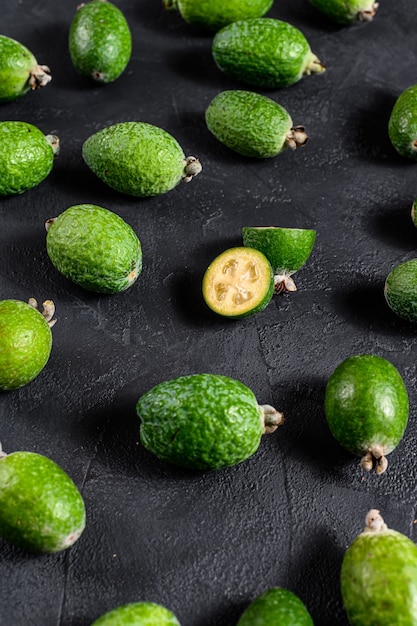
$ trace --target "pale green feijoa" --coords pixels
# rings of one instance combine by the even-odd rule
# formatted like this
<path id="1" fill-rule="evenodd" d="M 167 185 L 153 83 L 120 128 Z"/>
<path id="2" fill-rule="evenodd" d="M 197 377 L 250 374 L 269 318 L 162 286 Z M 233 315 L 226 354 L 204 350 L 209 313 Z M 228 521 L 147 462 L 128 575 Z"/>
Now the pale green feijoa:
<path id="1" fill-rule="evenodd" d="M 71 60 L 75 69 L 82 75 L 90 77 L 97 82 L 110 83 L 117 79 L 124 71 L 131 57 L 132 42 L 130 29 L 123 12 L 108 0 L 91 0 L 85 4 L 80 4 L 70 26 L 69 39 L 69 49 Z"/>
<path id="2" fill-rule="evenodd" d="M 417 546 L 405 535 L 387 527 L 378 510 L 372 509 L 367 513 L 364 531 L 355 538 L 345 553 L 342 563 L 340 584 L 343 603 L 351 626 L 417 626 Z"/>
<path id="3" fill-rule="evenodd" d="M 91 204 L 72 205 L 57 217 L 47 220 L 46 225 L 47 232 L 46 243 L 47 253 L 55 268 L 65 276 L 85 289 L 100 293 L 116 293 L 126 290 L 136 281 L 142 269 L 142 253 L 140 241 L 132 228 L 120 217 L 107 209 Z"/>
<path id="4" fill-rule="evenodd" d="M 0 196 L 5 196 L 19 194 L 36 186 L 46 178 L 52 169 L 55 155 L 59 153 L 59 139 L 53 135 L 45 135 L 36 127 L 28 123 L 19 121 L 5 121 L 0 123 Z"/>
<path id="5" fill-rule="evenodd" d="M 329 18 L 337 22 L 345 24 L 349 24 L 357 22 L 367 22 L 372 21 L 380 4 L 372 0 L 310 0 L 311 4 Z"/>
<path id="6" fill-rule="evenodd" d="M 377 474 L 384 473 L 388 464 L 386 456 L 396 448 L 403 436 L 408 422 L 409 408 L 408 393 L 401 375 L 392 363 L 379 356 L 368 354 L 361 354 L 349 357 L 337 366 L 328 381 L 325 393 L 325 416 L 331 432 L 337 441 L 350 452 L 361 457 L 361 468 L 369 472 L 374 466 Z"/>
<path id="7" fill-rule="evenodd" d="M 49 83 L 51 79 L 50 70 L 46 65 L 39 65 L 35 57 L 32 52 L 19 42 L 4 35 L 0 35 L 0 103 L 12 101 L 22 96 L 30 90 L 34 90 L 42 87 Z"/>
<path id="8" fill-rule="evenodd" d="M 283 415 L 269 405 L 260 406 L 251 390 L 239 381 L 226 376 L 203 373 L 176 378 L 159 384 L 144 394 L 137 402 L 136 409 L 141 420 L 140 429 L 140 438 L 143 445 L 160 459 L 192 469 L 201 470 L 219 469 L 242 462 L 257 451 L 263 434 L 274 432 L 283 422 Z"/>
<path id="9" fill-rule="evenodd" d="M 85 163 L 102 181 L 112 188 L 126 194 L 139 197 L 154 196 L 168 192 L 182 181 L 188 182 L 201 171 L 201 163 L 194 157 L 185 157 L 182 148 L 173 136 L 163 129 L 144 122 L 123 122 L 105 128 L 90 136 L 83 145 L 82 152 Z"/>
<path id="10" fill-rule="evenodd" d="M 280 293 L 284 291 L 296 291 L 296 286 L 292 276 L 296 272 L 303 267 L 310 256 L 315 242 L 316 231 L 311 229 L 288 228 L 272 227 L 243 227 L 242 232 L 244 246 L 254 248 L 262 252 L 270 262 L 274 273 L 275 293 Z"/>
<path id="11" fill-rule="evenodd" d="M 163 0 L 164 7 L 170 10 L 178 10 L 183 19 L 188 23 L 194 26 L 212 31 L 216 31 L 230 23 L 238 20 L 261 17 L 272 7 L 273 0 L 229 0 L 226 2 L 223 0 Z"/>
<path id="12" fill-rule="evenodd" d="M 263 158 L 273 157 L 289 147 L 293 149 L 306 143 L 308 138 L 304 128 L 300 126 L 294 127 L 292 120 L 286 109 L 268 97 L 250 91 L 238 90 L 229 90 L 218 93 L 210 103 L 205 112 L 205 121 L 210 132 L 222 143 L 239 154 L 250 157 Z"/>
<path id="13" fill-rule="evenodd" d="M 242 318 L 262 311 L 271 301 L 274 291 L 274 278 L 271 266 L 264 254 L 254 249 L 242 247 L 236 247 L 225 250 L 212 261 L 205 272 L 202 283 L 202 291 L 204 299 L 209 308 L 219 315 L 232 318 Z"/>
<path id="14" fill-rule="evenodd" d="M 392 311 L 400 317 L 410 322 L 417 323 L 417 259 L 411 259 L 400 264 L 393 268 L 386 278 L 384 289 L 385 300 Z"/>
<path id="15" fill-rule="evenodd" d="M 91 626 L 180 626 L 179 622 L 173 613 L 169 610 L 161 605 L 151 602 L 133 602 L 115 608 L 97 619 Z"/>
<path id="16" fill-rule="evenodd" d="M 49 458 L 33 452 L 21 451 L 8 454 L 0 452 L 0 536 L 7 541 L 32 552 L 49 553 L 61 551 L 71 546 L 79 538 L 85 527 L 85 508 L 83 499 L 77 487 L 65 471 Z"/>
<path id="17" fill-rule="evenodd" d="M 305 605 L 296 594 L 284 588 L 276 587 L 268 590 L 257 597 L 253 601 L 246 609 L 238 621 L 237 626 L 314 626 L 313 621 Z"/>
<path id="18" fill-rule="evenodd" d="M 32 381 L 43 369 L 48 361 L 52 347 L 52 337 L 51 328 L 55 322 L 53 318 L 55 307 L 51 300 L 46 300 L 43 304 L 43 311 L 39 312 L 36 300 L 31 298 L 28 303 L 18 300 L 12 299 L 0 301 L 0 391 L 17 389 Z"/>
<path id="19" fill-rule="evenodd" d="M 409 158 L 413 160 L 417 160 L 417 85 L 413 85 L 402 92 L 397 99 L 391 112 L 388 124 L 388 132 L 391 143 L 400 155 Z"/>
<path id="20" fill-rule="evenodd" d="M 265 88 L 275 88 L 284 87 L 297 82 L 304 76 L 323 72 L 325 68 L 311 49 L 308 41 L 299 29 L 286 22 L 271 18 L 255 18 L 244 20 L 240 20 L 226 26 L 216 33 L 212 43 L 212 54 L 215 62 L 219 68 L 229 76 L 242 82 Z"/>

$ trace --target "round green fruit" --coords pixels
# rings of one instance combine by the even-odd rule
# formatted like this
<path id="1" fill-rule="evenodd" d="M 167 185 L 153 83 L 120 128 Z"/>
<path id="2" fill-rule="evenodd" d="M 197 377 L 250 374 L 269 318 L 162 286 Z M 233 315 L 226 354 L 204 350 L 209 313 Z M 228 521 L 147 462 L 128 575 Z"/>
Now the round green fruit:
<path id="1" fill-rule="evenodd" d="M 106 209 L 92 204 L 72 205 L 56 218 L 52 218 L 46 222 L 47 233 L 46 242 L 47 253 L 55 268 L 65 276 L 85 289 L 100 293 L 116 293 L 126 290 L 136 281 L 142 269 L 142 253 L 140 241 L 131 227 L 121 217 Z"/>
<path id="2" fill-rule="evenodd" d="M 372 21 L 380 4 L 371 0 L 310 0 L 311 4 L 329 18 L 337 22 L 344 24 L 350 24 L 356 22 L 367 22 Z"/>
<path id="3" fill-rule="evenodd" d="M 82 154 L 85 162 L 95 175 L 110 187 L 125 194 L 140 197 L 154 196 L 165 193 L 174 188 L 182 180 L 188 182 L 201 171 L 201 163 L 194 157 L 185 157 L 180 145 L 168 132 L 156 126 L 142 122 L 123 122 L 104 128 L 88 138 L 83 145 Z"/>
<path id="4" fill-rule="evenodd" d="M 236 626 L 314 626 L 313 621 L 307 609 L 302 601 L 295 594 L 288 590 L 277 587 L 268 590 L 253 600 L 253 601 L 244 612 L 238 622 Z"/>
<path id="5" fill-rule="evenodd" d="M 0 34 L 0 103 L 12 101 L 22 96 L 30 90 L 34 90 L 43 87 L 51 81 L 50 68 L 44 65 L 39 65 L 34 55 L 23 45 L 20 42 Z"/>
<path id="6" fill-rule="evenodd" d="M 391 270 L 386 279 L 384 287 L 384 294 L 387 304 L 396 315 L 410 322 L 417 323 L 417 259 L 412 259 L 398 265 Z"/>
<path id="7" fill-rule="evenodd" d="M 144 394 L 137 402 L 136 410 L 141 420 L 140 437 L 142 444 L 159 458 L 174 464 L 197 470 L 219 469 L 237 464 L 253 455 L 258 448 L 263 434 L 273 432 L 283 421 L 283 415 L 269 405 L 259 406 L 252 391 L 239 381 L 225 376 L 210 374 L 197 374 L 177 378 L 159 384 Z"/>
<path id="8" fill-rule="evenodd" d="M 217 66 L 229 76 L 242 82 L 264 88 L 276 88 L 288 86 L 300 80 L 303 76 L 323 72 L 324 68 L 316 55 L 312 53 L 309 43 L 300 30 L 286 22 L 271 18 L 256 18 L 245 20 L 240 20 L 226 26 L 215 34 L 212 45 L 212 55 Z"/>
<path id="9" fill-rule="evenodd" d="M 178 10 L 185 21 L 192 25 L 212 31 L 216 31 L 230 23 L 243 19 L 255 18 L 263 16 L 272 6 L 274 0 L 252 0 L 249 2 L 246 0 L 229 0 L 227 3 L 222 0 L 163 0 L 164 7 L 170 10 Z"/>
<path id="10" fill-rule="evenodd" d="M 378 510 L 373 509 L 367 513 L 365 530 L 356 537 L 345 553 L 341 570 L 341 591 L 344 606 L 351 626 L 417 626 L 417 547 L 408 537 L 387 527 Z"/>
<path id="11" fill-rule="evenodd" d="M 388 132 L 390 140 L 393 146 L 401 156 L 407 157 L 413 160 L 417 160 L 417 85 L 413 85 L 400 94 L 395 103 L 390 116 L 388 124 Z"/>
<path id="12" fill-rule="evenodd" d="M 71 60 L 75 69 L 82 75 L 90 77 L 97 82 L 110 83 L 117 79 L 125 69 L 130 59 L 132 48 L 131 32 L 123 13 L 114 5 L 106 0 L 92 0 L 85 4 L 80 4 L 70 26 L 69 39 L 69 49 Z"/>
<path id="13" fill-rule="evenodd" d="M 116 608 L 103 615 L 93 622 L 92 626 L 180 626 L 179 622 L 173 613 L 164 607 L 158 604 L 150 602 L 136 602 L 123 605 Z"/>
<path id="14" fill-rule="evenodd" d="M 25 451 L 8 454 L 1 453 L 0 462 L 0 536 L 7 541 L 30 551 L 44 553 L 51 553 L 61 551 L 71 546 L 79 538 L 85 527 L 85 508 L 82 496 L 71 478 L 52 460 L 42 455 Z"/>
<path id="15" fill-rule="evenodd" d="M 325 415 L 330 430 L 337 441 L 350 452 L 361 457 L 361 468 L 369 472 L 375 464 L 376 473 L 381 474 L 386 470 L 387 464 L 386 456 L 398 445 L 402 438 L 408 422 L 409 406 L 407 391 L 403 380 L 397 369 L 387 360 L 376 355 L 362 354 L 349 357 L 338 366 L 328 380 L 325 395 Z"/>

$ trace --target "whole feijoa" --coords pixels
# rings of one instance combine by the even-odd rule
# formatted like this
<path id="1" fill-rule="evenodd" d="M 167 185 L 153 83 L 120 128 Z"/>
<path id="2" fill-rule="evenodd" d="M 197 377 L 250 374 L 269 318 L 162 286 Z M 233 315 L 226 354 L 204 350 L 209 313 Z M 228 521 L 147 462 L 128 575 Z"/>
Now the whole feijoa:
<path id="1" fill-rule="evenodd" d="M 279 587 L 275 587 L 266 591 L 254 599 L 244 612 L 238 621 L 237 626 L 314 626 L 313 621 L 306 607 L 299 597 L 294 593 L 286 589 Z"/>
<path id="2" fill-rule="evenodd" d="M 266 96 L 254 92 L 242 90 L 227 90 L 217 94 L 210 103 L 205 112 L 205 121 L 210 132 L 222 143 L 239 154 L 250 157 L 263 158 L 273 157 L 289 147 L 294 149 L 298 146 L 303 146 L 307 141 L 307 135 L 303 126 L 294 126 L 290 115 L 285 108 Z"/>
<path id="3" fill-rule="evenodd" d="M 309 0 L 311 4 L 329 18 L 337 22 L 345 24 L 351 24 L 357 22 L 367 22 L 372 21 L 378 9 L 379 3 L 372 0 Z"/>
<path id="4" fill-rule="evenodd" d="M 162 128 L 143 122 L 123 122 L 105 128 L 90 136 L 83 144 L 82 153 L 85 163 L 102 181 L 112 188 L 126 194 L 139 197 L 154 196 L 168 192 L 182 181 L 188 182 L 201 171 L 201 163 L 194 157 L 185 157 L 181 147 L 174 137 Z"/>
<path id="5" fill-rule="evenodd" d="M 239 463 L 253 455 L 258 448 L 263 434 L 273 432 L 283 421 L 283 415 L 268 405 L 258 405 L 255 395 L 249 388 L 239 381 L 226 376 L 203 373 L 176 378 L 159 384 L 141 396 L 136 405 L 136 409 L 141 421 L 140 426 L 140 437 L 142 445 L 161 459 L 191 469 L 201 470 L 218 469 Z"/>
<path id="6" fill-rule="evenodd" d="M 228 24 L 237 20 L 261 17 L 271 8 L 274 0 L 252 0 L 249 2 L 246 0 L 228 0 L 228 3 L 223 0 L 163 0 L 164 7 L 170 10 L 178 10 L 183 19 L 188 23 L 194 26 L 212 31 L 216 31 Z"/>
<path id="7" fill-rule="evenodd" d="M 80 4 L 70 26 L 69 39 L 69 49 L 71 60 L 75 69 L 82 75 L 88 76 L 97 82 L 110 83 L 117 79 L 125 69 L 131 57 L 132 41 L 130 29 L 125 17 L 119 8 L 107 0 L 91 0 L 85 4 Z"/>
<path id="8" fill-rule="evenodd" d="M 413 160 L 417 160 L 417 85 L 413 85 L 402 92 L 397 99 L 391 112 L 388 124 L 388 132 L 391 143 L 400 155 L 409 158 Z"/>
<path id="9" fill-rule="evenodd" d="M 126 290 L 136 281 L 142 269 L 142 251 L 140 241 L 131 226 L 115 213 L 104 208 L 90 204 L 82 204 L 69 207 L 57 217 L 47 220 L 46 248 L 50 259 L 57 270 L 72 281 L 84 288 L 99 293 L 116 293 Z"/>
<path id="10" fill-rule="evenodd" d="M 337 366 L 327 382 L 325 397 L 325 415 L 330 430 L 337 441 L 350 452 L 361 457 L 361 468 L 369 472 L 374 466 L 377 474 L 383 473 L 388 465 L 386 457 L 401 441 L 408 422 L 409 406 L 407 390 L 400 374 L 393 364 L 380 356 L 368 354 L 362 354 L 349 357 Z"/>
<path id="11" fill-rule="evenodd" d="M 45 456 L 27 451 L 21 451 L 8 454 L 0 453 L 0 536 L 7 541 L 33 552 L 50 553 L 61 551 L 71 546 L 79 538 L 85 527 L 85 507 L 83 499 L 78 489 L 66 472 L 53 461 Z"/>
<path id="12" fill-rule="evenodd" d="M 52 170 L 54 159 L 59 150 L 59 139 L 53 135 L 44 135 L 38 128 L 31 124 L 19 121 L 5 121 L 0 123 L 0 196 L 5 196 L 19 194 L 40 184 Z"/>
<path id="13" fill-rule="evenodd" d="M 417 323 L 417 259 L 411 259 L 399 264 L 392 269 L 385 280 L 384 289 L 384 294 L 386 302 L 393 312 L 400 317 L 412 323 Z"/>
<path id="14" fill-rule="evenodd" d="M 145 602 L 132 602 L 115 608 L 98 618 L 91 626 L 180 626 L 179 622 L 173 613 L 162 605 L 156 603 L 143 601 Z"/>
<path id="15" fill-rule="evenodd" d="M 53 318 L 55 308 L 52 301 L 48 300 L 43 303 L 42 314 L 38 309 L 36 300 L 30 298 L 29 303 L 14 299 L 0 300 L 0 390 L 4 391 L 17 389 L 32 381 L 42 371 L 49 359 L 52 347 L 52 338 L 51 327 L 55 322 Z"/>
<path id="16" fill-rule="evenodd" d="M 254 18 L 245 20 L 240 20 L 226 26 L 217 32 L 213 39 L 212 46 L 212 55 L 217 66 L 229 76 L 242 82 L 264 88 L 276 88 L 283 87 L 296 83 L 304 76 L 323 72 L 325 68 L 311 49 L 309 43 L 303 33 L 299 29 L 288 23 L 274 18 Z"/>
<path id="17" fill-rule="evenodd" d="M 387 527 L 378 510 L 372 509 L 367 513 L 364 531 L 357 536 L 348 548 L 343 558 L 340 579 L 342 599 L 351 626 L 417 626 L 416 590 L 417 586 L 417 546 L 405 535 Z"/>
<path id="18" fill-rule="evenodd" d="M 12 101 L 22 96 L 29 91 L 40 88 L 48 84 L 52 78 L 49 67 L 45 65 L 39 65 L 33 53 L 21 43 L 4 35 L 0 35 L 0 103 Z"/>

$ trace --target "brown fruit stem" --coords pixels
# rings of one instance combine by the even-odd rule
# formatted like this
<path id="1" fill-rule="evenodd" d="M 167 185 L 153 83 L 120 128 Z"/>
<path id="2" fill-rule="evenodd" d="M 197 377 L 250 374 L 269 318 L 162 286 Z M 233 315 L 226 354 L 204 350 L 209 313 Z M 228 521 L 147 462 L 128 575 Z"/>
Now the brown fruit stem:
<path id="1" fill-rule="evenodd" d="M 283 274 L 276 274 L 274 277 L 274 293 L 277 295 L 288 291 L 293 292 L 298 291 L 294 281 L 290 275 L 285 273 Z"/>
<path id="2" fill-rule="evenodd" d="M 162 0 L 162 4 L 164 9 L 169 10 L 178 10 L 178 7 L 177 0 Z"/>
<path id="3" fill-rule="evenodd" d="M 52 319 L 54 315 L 55 311 L 55 303 L 51 300 L 47 300 L 42 303 L 42 311 L 39 310 L 39 306 L 37 300 L 34 298 L 29 298 L 28 304 L 40 312 L 50 327 L 54 326 L 57 320 L 56 319 Z"/>
<path id="4" fill-rule="evenodd" d="M 183 174 L 183 182 L 189 182 L 202 171 L 202 166 L 200 162 L 196 157 L 191 156 L 186 158 L 185 163 Z"/>
<path id="5" fill-rule="evenodd" d="M 50 134 L 45 136 L 46 139 L 51 146 L 53 153 L 54 156 L 58 156 L 58 155 L 60 151 L 60 142 L 59 138 L 55 135 Z"/>
<path id="6" fill-rule="evenodd" d="M 308 75 L 322 73 L 326 70 L 325 66 L 315 54 L 311 53 L 311 56 L 305 68 L 303 73 L 304 75 Z"/>
<path id="7" fill-rule="evenodd" d="M 52 76 L 50 74 L 50 68 L 45 65 L 37 65 L 31 70 L 28 82 L 32 90 L 38 89 L 45 86 L 52 80 Z"/>
<path id="8" fill-rule="evenodd" d="M 368 532 L 377 533 L 382 532 L 387 530 L 387 527 L 381 515 L 379 510 L 375 509 L 371 509 L 367 514 L 365 520 L 365 527 L 364 532 Z"/>
<path id="9" fill-rule="evenodd" d="M 361 468 L 366 471 L 371 471 L 375 466 L 375 471 L 377 475 L 379 475 L 385 472 L 389 463 L 384 455 L 384 449 L 380 446 L 377 445 L 370 448 L 362 458 L 360 464 Z"/>
<path id="10" fill-rule="evenodd" d="M 376 13 L 379 6 L 379 2 L 375 2 L 371 7 L 370 9 L 365 9 L 361 11 L 358 12 L 357 17 L 357 21 L 364 22 L 368 22 L 372 21 Z"/>
<path id="11" fill-rule="evenodd" d="M 285 146 L 290 148 L 294 150 L 298 147 L 302 147 L 306 144 L 308 140 L 308 136 L 305 130 L 304 126 L 297 126 L 292 128 L 287 135 L 284 142 Z"/>
<path id="12" fill-rule="evenodd" d="M 280 412 L 270 405 L 262 405 L 259 407 L 262 413 L 261 418 L 263 425 L 263 434 L 269 434 L 273 433 L 276 429 L 284 423 L 284 415 Z"/>

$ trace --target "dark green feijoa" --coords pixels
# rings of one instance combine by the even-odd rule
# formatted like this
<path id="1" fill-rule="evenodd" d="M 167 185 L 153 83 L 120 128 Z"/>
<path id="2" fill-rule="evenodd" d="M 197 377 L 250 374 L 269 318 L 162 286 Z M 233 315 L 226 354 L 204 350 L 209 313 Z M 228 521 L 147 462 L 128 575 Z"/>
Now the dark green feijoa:
<path id="1" fill-rule="evenodd" d="M 286 22 L 271 18 L 256 18 L 245 20 L 240 20 L 226 26 L 215 34 L 212 45 L 212 54 L 215 62 L 219 68 L 229 76 L 245 83 L 266 88 L 277 88 L 287 86 L 297 82 L 304 76 L 323 72 L 325 68 L 311 49 L 307 40 L 300 30 Z"/>
<path id="2" fill-rule="evenodd" d="M 15 121 L 0 122 L 0 196 L 5 196 L 19 194 L 36 186 L 46 178 L 52 169 L 55 155 L 59 153 L 59 139 L 53 135 L 45 135 L 36 127 L 25 122 Z"/>
<path id="3" fill-rule="evenodd" d="M 51 328 L 56 320 L 52 319 L 55 311 L 54 303 L 50 300 L 44 301 L 42 312 L 39 311 L 36 300 L 32 298 L 28 303 L 12 299 L 0 301 L 0 390 L 4 391 L 17 389 L 32 381 L 43 369 L 48 361 L 52 347 L 52 337 Z"/>
<path id="4" fill-rule="evenodd" d="M 307 134 L 302 126 L 294 126 L 291 118 L 286 109 L 268 97 L 253 92 L 241 90 L 229 90 L 218 93 L 210 103 L 205 112 L 205 121 L 210 132 L 222 143 L 239 154 L 250 157 L 263 158 L 273 157 L 289 147 L 294 149 L 298 146 L 303 146 L 307 141 Z"/>
<path id="5" fill-rule="evenodd" d="M 106 0 L 92 0 L 85 4 L 80 4 L 71 24 L 69 35 L 69 52 L 74 67 L 80 74 L 91 77 L 95 81 L 103 83 L 109 83 L 117 79 L 125 69 L 131 57 L 132 43 L 130 29 L 123 13 L 113 4 Z"/>
<path id="6" fill-rule="evenodd" d="M 417 322 L 417 259 L 412 259 L 398 265 L 391 270 L 386 279 L 384 287 L 384 294 L 386 302 L 393 312 L 405 320 L 415 323 Z"/>
<path id="7" fill-rule="evenodd" d="M 136 602 L 119 606 L 98 618 L 91 626 L 180 626 L 179 622 L 173 613 L 161 605 L 151 602 Z"/>
<path id="8" fill-rule="evenodd" d="M 91 204 L 72 205 L 56 218 L 49 219 L 46 223 L 47 234 L 46 241 L 47 252 L 55 268 L 65 276 L 85 289 L 101 293 L 116 293 L 126 290 L 137 280 L 142 268 L 142 253 L 140 241 L 131 227 L 120 217 L 107 209 Z"/>
<path id="9" fill-rule="evenodd" d="M 388 528 L 378 510 L 372 509 L 367 513 L 364 531 L 355 538 L 345 553 L 342 563 L 340 584 L 343 603 L 351 626 L 417 626 L 417 546 L 408 537 L 397 531 Z"/>
<path id="10" fill-rule="evenodd" d="M 397 99 L 391 112 L 388 124 L 388 132 L 390 140 L 393 146 L 401 156 L 407 157 L 413 160 L 417 160 L 417 85 L 413 85 L 402 92 Z"/>
<path id="11" fill-rule="evenodd" d="M 283 421 L 283 415 L 269 405 L 260 406 L 251 390 L 239 381 L 225 376 L 210 374 L 197 374 L 177 378 L 159 384 L 144 394 L 137 402 L 136 409 L 141 420 L 140 429 L 140 437 L 142 444 L 159 458 L 174 464 L 197 470 L 219 469 L 242 462 L 257 451 L 263 434 L 274 432 Z"/>
<path id="12" fill-rule="evenodd" d="M 276 587 L 268 590 L 253 600 L 244 612 L 238 622 L 236 626 L 314 626 L 313 621 L 306 607 L 296 594 L 284 588 Z"/>
<path id="13" fill-rule="evenodd" d="M 386 455 L 396 448 L 402 438 L 408 422 L 409 406 L 407 391 L 403 380 L 397 369 L 389 361 L 376 355 L 360 354 L 348 358 L 338 365 L 328 381 L 325 394 L 325 415 L 330 430 L 337 441 L 350 452 L 361 457 L 361 468 L 369 472 L 374 466 L 377 474 L 383 473 L 387 467 Z"/>
<path id="14" fill-rule="evenodd" d="M 194 157 L 185 157 L 181 147 L 174 137 L 161 128 L 142 122 L 124 122 L 107 127 L 90 136 L 83 145 L 82 152 L 85 163 L 102 181 L 112 188 L 126 194 L 139 197 L 154 196 L 168 192 L 182 181 L 188 182 L 202 170 L 201 163 Z"/>
<path id="15" fill-rule="evenodd" d="M 178 10 L 184 20 L 188 23 L 195 26 L 213 31 L 215 31 L 230 23 L 243 19 L 255 18 L 263 16 L 272 6 L 274 0 L 252 0 L 249 2 L 246 0 L 229 0 L 226 2 L 223 0 L 163 0 L 164 7 L 170 10 Z"/>
<path id="16" fill-rule="evenodd" d="M 32 52 L 19 42 L 3 35 L 0 35 L 0 103 L 5 102 L 12 101 L 22 96 L 30 90 L 34 90 L 42 87 L 49 83 L 51 79 L 50 70 L 46 65 L 39 65 L 35 57 Z"/>
<path id="17" fill-rule="evenodd" d="M 0 536 L 7 541 L 33 552 L 50 553 L 61 551 L 71 546 L 79 538 L 85 527 L 85 508 L 83 499 L 75 484 L 65 471 L 49 458 L 33 452 L 19 451 L 7 455 L 1 451 L 0 458 Z"/>
<path id="18" fill-rule="evenodd" d="M 312 5 L 328 17 L 333 20 L 340 23 L 347 24 L 358 22 L 367 22 L 372 21 L 380 4 L 371 0 L 309 0 Z"/>

